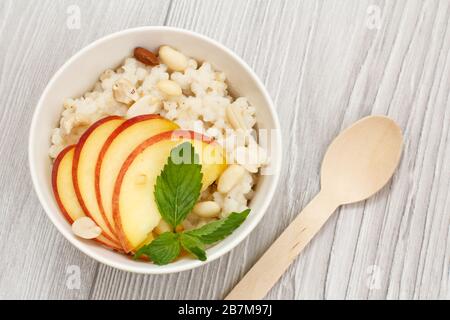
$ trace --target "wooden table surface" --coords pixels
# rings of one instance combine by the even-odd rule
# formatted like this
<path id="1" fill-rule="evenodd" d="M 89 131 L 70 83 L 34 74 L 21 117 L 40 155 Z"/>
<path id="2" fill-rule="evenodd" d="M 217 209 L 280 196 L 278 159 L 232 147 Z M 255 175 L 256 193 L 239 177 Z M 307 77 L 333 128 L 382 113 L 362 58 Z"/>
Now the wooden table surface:
<path id="1" fill-rule="evenodd" d="M 391 183 L 367 202 L 342 207 L 327 224 L 268 295 L 271 299 L 450 299 L 450 23 L 450 0 L 412 1 L 350 0 L 344 1 L 289 1 L 133 0 L 61 1 L 1 0 L 0 5 L 0 200 L 0 298 L 39 299 L 220 299 L 228 292 L 319 189 L 319 167 L 327 145 L 344 128 L 359 118 L 372 114 L 385 114 L 396 120 L 403 129 L 405 141 L 401 164 Z M 222 42 L 242 57 L 259 75 L 275 102 L 283 129 L 284 155 L 282 178 L 274 199 L 264 218 L 251 235 L 230 253 L 203 267 L 177 274 L 148 276 L 123 272 L 98 263 L 77 250 L 56 230 L 42 209 L 33 189 L 28 169 L 27 148 L 28 130 L 34 108 L 49 79 L 67 59 L 89 43 L 107 34 L 128 28 L 147 25 L 168 25 L 194 30 Z M 79 286 L 73 282 L 78 269 L 81 275 Z"/>

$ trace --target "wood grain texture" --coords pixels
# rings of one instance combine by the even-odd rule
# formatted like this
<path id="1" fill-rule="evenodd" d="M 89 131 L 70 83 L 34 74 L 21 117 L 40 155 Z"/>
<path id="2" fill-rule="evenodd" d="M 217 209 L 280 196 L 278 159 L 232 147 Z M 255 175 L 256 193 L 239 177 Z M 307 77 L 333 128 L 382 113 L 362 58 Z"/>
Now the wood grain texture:
<path id="1" fill-rule="evenodd" d="M 385 114 L 396 120 L 404 131 L 405 147 L 400 167 L 392 182 L 374 197 L 363 203 L 342 207 L 305 250 L 267 297 L 274 299 L 431 299 L 450 299 L 450 2 L 446 0 L 354 0 L 350 1 L 158 0 L 100 0 L 95 2 L 74 0 L 50 1 L 7 0 L 0 3 L 0 124 L 2 131 L 0 138 L 0 215 L 0 298 L 113 299 L 214 299 L 223 297 L 318 191 L 320 163 L 327 146 L 338 132 L 359 118 L 371 114 Z M 229 254 L 201 268 L 172 275 L 148 276 L 127 273 L 99 264 L 76 250 L 56 231 L 41 208 L 32 188 L 27 165 L 27 134 L 33 110 L 47 82 L 58 68 L 75 52 L 101 36 L 129 27 L 164 24 L 194 30 L 218 40 L 242 56 L 261 78 L 275 102 L 283 129 L 284 151 L 283 181 L 265 217 L 249 237 Z M 78 4 L 81 14 L 81 29 L 69 30 L 66 25 L 67 8 Z M 80 290 L 69 290 L 70 265 L 78 265 L 82 273 Z M 382 15 L 378 30 L 369 23 L 374 11 Z"/>

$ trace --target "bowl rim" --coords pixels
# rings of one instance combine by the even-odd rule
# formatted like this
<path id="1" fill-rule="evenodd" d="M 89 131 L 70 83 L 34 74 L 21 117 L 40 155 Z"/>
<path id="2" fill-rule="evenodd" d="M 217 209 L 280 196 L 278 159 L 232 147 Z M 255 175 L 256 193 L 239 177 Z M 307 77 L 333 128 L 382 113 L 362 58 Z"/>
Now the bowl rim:
<path id="1" fill-rule="evenodd" d="M 281 171 L 282 155 L 282 149 L 281 128 L 274 104 L 264 85 L 256 74 L 241 57 L 217 41 L 199 33 L 181 28 L 162 26 L 145 26 L 130 28 L 112 33 L 95 40 L 72 55 L 55 73 L 50 79 L 40 97 L 34 110 L 29 132 L 28 145 L 28 158 L 33 187 L 46 214 L 56 228 L 74 247 L 93 259 L 108 266 L 125 271 L 142 274 L 162 274 L 175 273 L 193 269 L 207 264 L 228 253 L 245 239 L 256 227 L 264 216 L 273 197 L 278 184 Z M 44 99 L 60 76 L 71 63 L 100 44 L 122 36 L 136 32 L 144 32 L 147 31 L 169 31 L 183 34 L 211 44 L 227 54 L 247 72 L 255 83 L 258 89 L 269 106 L 270 117 L 274 123 L 276 150 L 271 159 L 273 164 L 272 171 L 272 180 L 265 198 L 261 202 L 259 212 L 255 212 L 254 217 L 239 234 L 235 234 L 233 239 L 219 250 L 208 255 L 208 260 L 203 262 L 198 260 L 189 260 L 186 264 L 180 265 L 169 264 L 153 269 L 114 261 L 98 254 L 74 238 L 69 236 L 65 228 L 56 217 L 50 207 L 41 189 L 33 160 L 37 157 L 32 147 L 33 141 L 33 133 L 38 129 L 38 116 L 44 107 Z"/>

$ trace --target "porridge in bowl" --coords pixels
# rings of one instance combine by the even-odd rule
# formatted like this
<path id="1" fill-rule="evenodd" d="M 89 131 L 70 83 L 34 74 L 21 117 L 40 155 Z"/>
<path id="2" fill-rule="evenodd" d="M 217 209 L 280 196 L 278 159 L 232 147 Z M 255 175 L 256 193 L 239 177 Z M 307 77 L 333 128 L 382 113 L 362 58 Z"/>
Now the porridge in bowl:
<path id="1" fill-rule="evenodd" d="M 259 146 L 255 137 L 256 111 L 244 97 L 234 97 L 229 93 L 225 73 L 216 70 L 207 62 L 201 63 L 168 46 L 161 46 L 157 55 L 144 48 L 135 48 L 133 57 L 126 58 L 120 68 L 103 71 L 92 90 L 80 97 L 66 99 L 58 127 L 53 130 L 49 154 L 54 160 L 52 181 L 55 197 L 62 212 L 70 223 L 75 234 L 83 238 L 94 239 L 107 247 L 161 264 L 170 263 L 181 255 L 188 254 L 201 260 L 206 260 L 205 248 L 223 239 L 239 227 L 249 213 L 248 204 L 261 169 L 269 162 L 265 150 Z"/>

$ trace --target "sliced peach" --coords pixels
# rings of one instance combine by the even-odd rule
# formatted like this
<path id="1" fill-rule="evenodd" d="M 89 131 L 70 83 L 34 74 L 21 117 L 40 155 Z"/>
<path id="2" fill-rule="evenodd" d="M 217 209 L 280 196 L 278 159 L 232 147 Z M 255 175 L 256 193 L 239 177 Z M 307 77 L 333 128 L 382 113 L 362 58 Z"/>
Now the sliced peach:
<path id="1" fill-rule="evenodd" d="M 191 142 L 199 155 L 203 176 L 202 183 L 204 189 L 214 182 L 226 168 L 225 157 L 223 149 L 211 140 L 199 134 L 189 131 L 177 130 L 156 135 L 140 144 L 128 157 L 121 167 L 115 184 L 113 196 L 113 215 L 119 239 L 126 252 L 134 251 L 142 243 L 146 240 L 148 236 L 160 221 L 161 217 L 154 198 L 154 189 L 157 177 L 161 172 L 169 157 L 171 150 L 179 144 L 186 141 Z"/>
<path id="2" fill-rule="evenodd" d="M 81 137 L 75 149 L 72 174 L 75 192 L 82 208 L 85 214 L 94 220 L 99 227 L 104 231 L 104 235 L 112 241 L 118 243 L 118 237 L 111 231 L 102 215 L 98 205 L 95 193 L 95 168 L 102 147 L 107 139 L 114 130 L 124 122 L 123 118 L 116 116 L 110 116 L 100 120 L 91 125 L 85 133 Z"/>
<path id="3" fill-rule="evenodd" d="M 72 169 L 75 145 L 66 147 L 58 156 L 55 160 L 52 171 L 52 185 L 55 198 L 60 209 L 67 221 L 71 224 L 77 219 L 85 216 L 85 215 L 78 200 L 74 189 L 72 177 Z M 120 246 L 102 235 L 94 239 L 106 246 L 116 250 L 121 250 Z"/>
<path id="4" fill-rule="evenodd" d="M 96 166 L 95 173 L 95 189 L 97 201 L 104 220 L 112 232 L 116 233 L 112 211 L 112 201 L 115 181 L 122 166 L 125 161 L 130 154 L 139 144 L 157 134 L 167 131 L 178 129 L 178 125 L 157 115 L 142 115 L 130 119 L 121 124 L 108 138 L 101 149 Z"/>

